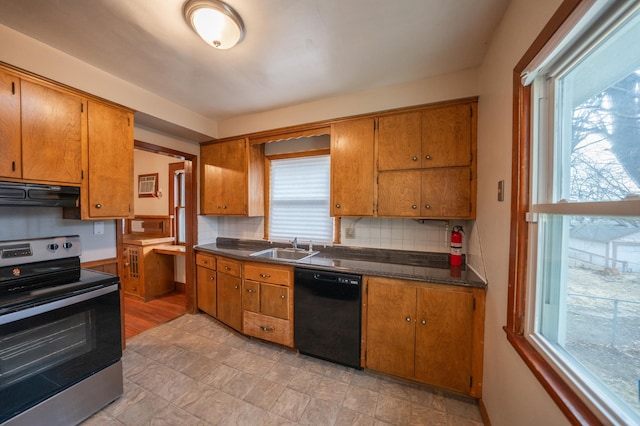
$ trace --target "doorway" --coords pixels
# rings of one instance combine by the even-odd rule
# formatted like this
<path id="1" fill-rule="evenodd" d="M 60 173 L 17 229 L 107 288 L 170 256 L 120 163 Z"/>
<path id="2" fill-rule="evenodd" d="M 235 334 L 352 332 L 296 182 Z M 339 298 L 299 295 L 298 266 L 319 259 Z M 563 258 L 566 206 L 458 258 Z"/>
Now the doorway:
<path id="1" fill-rule="evenodd" d="M 196 313 L 195 290 L 195 268 L 193 248 L 197 240 L 197 180 L 194 173 L 197 169 L 197 155 L 183 152 L 137 140 L 135 140 L 134 146 L 136 150 L 171 157 L 169 168 L 169 180 L 166 184 L 165 194 L 157 194 L 161 197 L 165 196 L 166 203 L 169 207 L 168 214 L 180 216 L 180 220 L 175 221 L 178 225 L 175 230 L 176 241 L 184 246 L 184 296 L 168 298 L 164 301 L 151 301 L 142 305 L 138 304 L 137 311 L 141 317 L 140 321 L 130 319 L 131 325 L 135 322 L 139 325 L 148 324 L 147 328 L 154 327 L 153 321 L 163 322 L 162 315 L 158 316 L 158 311 L 166 310 L 168 315 L 175 315 L 181 308 L 188 313 Z M 122 277 L 124 264 L 123 245 L 124 221 L 117 221 L 117 245 L 119 272 Z M 123 319 L 126 330 L 127 326 L 127 317 L 125 314 Z M 149 313 L 148 318 L 144 318 L 145 310 Z M 185 305 L 180 308 L 176 303 Z M 175 175 L 174 173 L 179 173 L 176 180 Z"/>

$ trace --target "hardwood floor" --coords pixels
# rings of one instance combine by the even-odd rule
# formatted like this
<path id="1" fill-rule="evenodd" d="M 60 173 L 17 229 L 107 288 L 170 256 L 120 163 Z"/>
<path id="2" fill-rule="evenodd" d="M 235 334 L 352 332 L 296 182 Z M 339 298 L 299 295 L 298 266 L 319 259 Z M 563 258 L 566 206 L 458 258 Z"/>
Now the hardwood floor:
<path id="1" fill-rule="evenodd" d="M 166 296 L 146 302 L 124 296 L 124 315 L 125 339 L 127 340 L 134 336 L 165 322 L 172 320 L 186 313 L 185 304 L 185 293 L 173 293 Z"/>

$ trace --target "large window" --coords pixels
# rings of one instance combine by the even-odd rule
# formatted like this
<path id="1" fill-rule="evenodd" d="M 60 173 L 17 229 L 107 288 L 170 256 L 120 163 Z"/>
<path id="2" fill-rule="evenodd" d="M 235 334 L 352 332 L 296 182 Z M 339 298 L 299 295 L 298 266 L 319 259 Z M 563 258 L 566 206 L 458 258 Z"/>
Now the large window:
<path id="1" fill-rule="evenodd" d="M 522 248 L 511 265 L 512 279 L 509 332 L 521 335 L 543 361 L 534 361 L 517 339 L 512 338 L 535 370 L 551 369 L 539 375 L 561 402 L 571 391 L 582 406 L 601 422 L 616 424 L 640 424 L 640 41 L 640 6 L 631 2 L 598 2 L 595 7 L 580 12 L 582 17 L 572 28 L 564 28 L 564 38 L 551 40 L 552 46 L 545 57 L 537 56 L 529 67 L 525 67 L 521 92 L 529 103 L 520 133 L 526 143 L 519 143 L 521 154 L 515 167 L 526 166 L 515 183 L 522 191 L 516 199 L 514 235 L 511 240 Z M 587 421 L 571 407 L 564 410 L 578 422 Z M 558 390 L 558 381 L 567 389 Z"/>
<path id="2" fill-rule="evenodd" d="M 289 158 L 275 159 L 270 161 L 269 231 L 269 240 L 291 241 L 294 237 L 302 244 L 308 244 L 311 240 L 315 243 L 331 243 L 333 239 L 333 220 L 330 216 L 329 208 L 330 194 L 330 162 L 329 155 L 318 155 Z"/>

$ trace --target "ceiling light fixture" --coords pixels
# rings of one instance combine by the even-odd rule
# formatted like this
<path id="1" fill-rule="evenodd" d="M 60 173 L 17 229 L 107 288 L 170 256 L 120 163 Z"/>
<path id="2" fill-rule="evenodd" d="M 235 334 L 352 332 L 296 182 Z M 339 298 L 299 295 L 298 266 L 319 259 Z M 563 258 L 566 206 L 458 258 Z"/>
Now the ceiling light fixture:
<path id="1" fill-rule="evenodd" d="M 208 44 L 219 49 L 228 49 L 234 46 L 244 38 L 245 30 L 243 22 L 239 14 L 227 4 L 218 0 L 190 0 L 185 3 L 183 11 L 186 20 L 199 36 Z"/>

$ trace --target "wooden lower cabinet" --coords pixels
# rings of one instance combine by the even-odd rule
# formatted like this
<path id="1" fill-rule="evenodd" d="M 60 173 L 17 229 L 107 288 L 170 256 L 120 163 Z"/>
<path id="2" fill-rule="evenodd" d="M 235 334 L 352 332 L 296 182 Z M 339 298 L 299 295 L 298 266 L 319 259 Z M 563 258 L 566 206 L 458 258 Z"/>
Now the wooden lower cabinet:
<path id="1" fill-rule="evenodd" d="M 365 360 L 366 368 L 444 388 L 476 397 L 481 397 L 484 320 L 484 289 L 470 288 L 375 277 L 366 277 L 366 283 Z"/>
<path id="2" fill-rule="evenodd" d="M 217 316 L 217 293 L 216 260 L 214 256 L 198 253 L 196 255 L 197 308 L 215 317 Z"/>
<path id="3" fill-rule="evenodd" d="M 174 261 L 173 257 L 159 254 L 154 252 L 154 245 L 123 244 L 124 271 L 124 275 L 122 279 L 122 286 L 126 295 L 147 301 L 175 291 L 174 266 Z"/>
<path id="4" fill-rule="evenodd" d="M 243 312 L 243 332 L 248 335 L 291 347 L 293 347 L 293 302 L 292 298 L 293 290 L 293 271 L 292 267 L 268 264 L 248 263 L 244 265 L 243 294 L 242 298 Z"/>
<path id="5" fill-rule="evenodd" d="M 240 263 L 221 258 L 217 258 L 217 314 L 216 318 L 233 328 L 242 332 L 242 282 L 239 271 Z M 237 275 L 234 274 L 237 266 Z M 222 272 L 226 268 L 227 272 Z"/>

